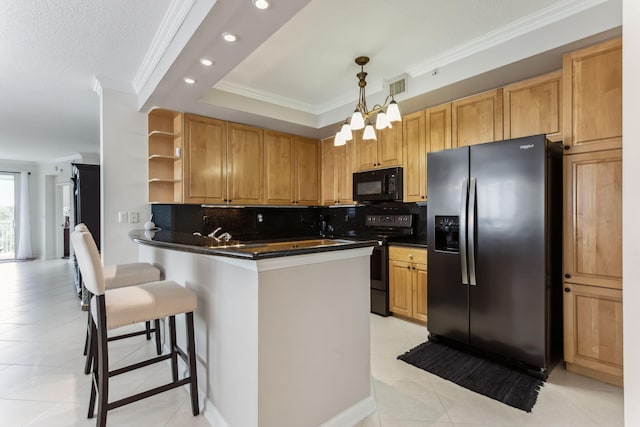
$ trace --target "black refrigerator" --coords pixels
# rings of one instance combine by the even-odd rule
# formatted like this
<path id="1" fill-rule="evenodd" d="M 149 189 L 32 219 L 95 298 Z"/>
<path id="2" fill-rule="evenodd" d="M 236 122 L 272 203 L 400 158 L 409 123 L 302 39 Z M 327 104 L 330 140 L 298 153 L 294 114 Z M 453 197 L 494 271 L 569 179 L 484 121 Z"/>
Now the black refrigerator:
<path id="1" fill-rule="evenodd" d="M 560 357 L 562 344 L 562 145 L 549 142 L 544 135 L 533 136 L 431 153 L 427 156 L 428 201 L 427 214 L 428 272 L 428 328 L 431 340 L 448 341 L 546 373 Z"/>

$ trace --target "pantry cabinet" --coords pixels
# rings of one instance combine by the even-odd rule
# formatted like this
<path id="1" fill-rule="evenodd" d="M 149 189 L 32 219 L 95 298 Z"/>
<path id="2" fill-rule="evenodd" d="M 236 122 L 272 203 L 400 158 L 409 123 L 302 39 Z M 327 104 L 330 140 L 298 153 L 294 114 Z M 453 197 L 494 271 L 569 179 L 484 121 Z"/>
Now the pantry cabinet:
<path id="1" fill-rule="evenodd" d="M 481 93 L 452 102 L 452 147 L 460 147 L 473 145 L 488 142 L 498 141 L 503 139 L 503 91 L 501 88 Z"/>
<path id="2" fill-rule="evenodd" d="M 392 313 L 423 322 L 427 322 L 427 250 L 419 248 L 392 246 L 389 249 L 389 308 Z"/>
<path id="3" fill-rule="evenodd" d="M 504 124 L 504 139 L 516 138 L 540 134 L 546 134 L 553 139 L 560 139 L 562 131 L 562 70 L 553 72 L 508 85 L 503 88 Z"/>
<path id="4" fill-rule="evenodd" d="M 593 377 L 597 379 L 621 386 L 623 385 L 623 320 L 622 291 L 618 289 L 610 289 L 594 286 L 587 286 L 570 283 L 564 283 L 564 358 L 568 370 Z"/>
<path id="5" fill-rule="evenodd" d="M 622 150 L 617 149 L 564 156 L 565 195 L 564 208 L 564 278 L 573 283 L 618 289 L 622 289 Z"/>
<path id="6" fill-rule="evenodd" d="M 392 128 L 386 128 L 382 130 L 376 130 L 376 140 L 362 140 L 363 131 L 361 130 L 354 132 L 354 139 L 355 143 L 357 167 L 358 171 L 368 170 L 398 166 L 402 165 L 403 146 L 402 123 L 394 123 Z"/>
<path id="7" fill-rule="evenodd" d="M 618 38 L 567 54 L 563 58 L 563 91 L 564 123 L 563 127 L 565 154 L 578 153 L 599 150 L 622 148 L 622 38 Z"/>

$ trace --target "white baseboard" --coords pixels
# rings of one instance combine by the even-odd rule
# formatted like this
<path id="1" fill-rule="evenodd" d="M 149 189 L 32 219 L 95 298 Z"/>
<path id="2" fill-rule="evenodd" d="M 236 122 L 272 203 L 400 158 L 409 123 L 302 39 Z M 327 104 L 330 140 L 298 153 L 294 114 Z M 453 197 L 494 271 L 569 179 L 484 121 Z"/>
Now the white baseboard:
<path id="1" fill-rule="evenodd" d="M 376 408 L 376 403 L 373 396 L 369 396 L 349 408 L 346 409 L 321 425 L 320 427 L 336 427 L 353 426 L 375 412 Z"/>
<path id="2" fill-rule="evenodd" d="M 204 410 L 203 414 L 211 426 L 220 427 L 230 427 L 226 421 L 220 413 L 215 406 L 210 400 L 205 398 L 204 406 Z"/>

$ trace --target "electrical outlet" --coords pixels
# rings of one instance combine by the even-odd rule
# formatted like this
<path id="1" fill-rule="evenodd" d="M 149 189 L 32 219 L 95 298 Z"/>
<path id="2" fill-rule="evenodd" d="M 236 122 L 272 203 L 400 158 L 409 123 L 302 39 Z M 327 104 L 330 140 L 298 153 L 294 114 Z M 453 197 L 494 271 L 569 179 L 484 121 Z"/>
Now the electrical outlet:
<path id="1" fill-rule="evenodd" d="M 119 211 L 118 214 L 118 222 L 121 223 L 127 223 L 128 221 L 128 215 L 126 211 Z"/>
<path id="2" fill-rule="evenodd" d="M 129 222 L 132 223 L 138 223 L 139 219 L 138 216 L 138 212 L 131 211 L 130 213 L 129 211 Z"/>

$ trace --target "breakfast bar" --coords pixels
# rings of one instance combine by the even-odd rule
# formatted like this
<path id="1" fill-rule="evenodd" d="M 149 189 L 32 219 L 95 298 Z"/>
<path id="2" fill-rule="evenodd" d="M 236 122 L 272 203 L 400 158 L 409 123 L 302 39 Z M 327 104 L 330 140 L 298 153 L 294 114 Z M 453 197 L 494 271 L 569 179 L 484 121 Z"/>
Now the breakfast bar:
<path id="1" fill-rule="evenodd" d="M 167 278 L 183 284 L 198 295 L 198 307 L 196 311 L 196 340 L 200 397 L 204 397 L 204 413 L 210 423 L 216 426 L 258 426 L 262 427 L 337 426 L 354 425 L 376 410 L 370 380 L 369 283 L 370 255 L 376 242 L 338 239 L 299 239 L 291 241 L 249 242 L 216 242 L 204 237 L 165 231 L 136 230 L 130 233 L 130 238 L 139 244 L 139 259 L 160 266 Z"/>

